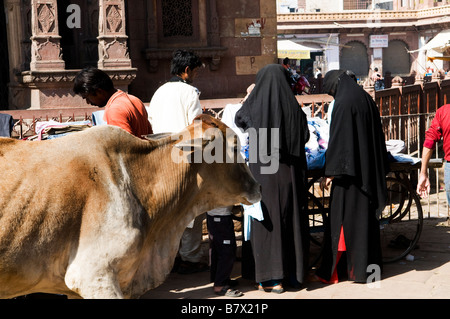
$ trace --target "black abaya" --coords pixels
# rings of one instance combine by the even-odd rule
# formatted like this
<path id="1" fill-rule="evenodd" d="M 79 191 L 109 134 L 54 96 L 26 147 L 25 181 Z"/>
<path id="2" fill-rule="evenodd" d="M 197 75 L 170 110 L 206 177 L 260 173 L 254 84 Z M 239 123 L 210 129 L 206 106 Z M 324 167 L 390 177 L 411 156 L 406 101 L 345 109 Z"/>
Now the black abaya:
<path id="1" fill-rule="evenodd" d="M 325 234 L 325 247 L 322 263 L 317 272 L 318 276 L 326 280 L 330 279 L 336 267 L 338 252 L 338 246 L 342 226 L 346 249 L 347 274 L 349 279 L 358 282 L 365 282 L 367 278 L 367 267 L 372 264 L 376 264 L 382 267 L 379 225 L 378 219 L 386 201 L 386 182 L 385 178 L 388 171 L 387 152 L 378 109 L 372 98 L 343 71 L 329 71 L 324 80 L 324 87 L 330 95 L 334 95 L 335 101 L 330 128 L 330 135 L 325 164 L 325 176 L 334 177 L 331 191 L 330 214 L 330 222 Z"/>
<path id="2" fill-rule="evenodd" d="M 250 239 L 255 265 L 255 280 L 259 282 L 286 279 L 293 284 L 302 283 L 307 269 L 309 246 L 309 233 L 308 216 L 301 211 L 306 203 L 306 191 L 305 182 L 306 160 L 304 146 L 309 138 L 306 115 L 301 109 L 290 88 L 287 75 L 285 69 L 279 65 L 268 65 L 259 71 L 256 78 L 255 87 L 236 115 L 235 122 L 237 126 L 244 129 L 253 128 L 259 133 L 261 129 L 279 128 L 279 140 L 271 140 L 270 134 L 258 134 L 258 158 L 250 158 L 249 166 L 255 178 L 262 185 L 262 197 L 261 204 L 264 217 L 263 221 L 252 220 L 250 226 L 251 232 Z M 278 171 L 269 174 L 262 173 L 261 167 L 272 165 L 262 163 L 260 154 L 266 154 L 274 161 L 279 161 Z M 273 144 L 279 146 L 278 152 L 271 152 Z"/>

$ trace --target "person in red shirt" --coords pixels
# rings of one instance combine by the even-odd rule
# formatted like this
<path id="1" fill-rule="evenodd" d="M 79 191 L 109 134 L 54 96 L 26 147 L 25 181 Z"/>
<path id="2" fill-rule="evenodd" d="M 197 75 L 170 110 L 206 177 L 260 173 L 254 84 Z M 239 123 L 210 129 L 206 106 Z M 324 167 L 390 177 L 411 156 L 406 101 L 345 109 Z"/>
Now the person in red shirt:
<path id="1" fill-rule="evenodd" d="M 450 104 L 446 104 L 438 109 L 429 129 L 425 132 L 425 139 L 422 152 L 422 162 L 416 192 L 423 198 L 427 198 L 430 191 L 430 183 L 427 168 L 437 141 L 443 139 L 444 158 L 446 161 L 444 171 L 444 180 L 448 203 L 450 203 L 450 163 L 449 165 L 450 157 Z"/>
<path id="2" fill-rule="evenodd" d="M 75 78 L 73 90 L 75 94 L 80 95 L 88 104 L 105 108 L 104 119 L 108 125 L 112 125 L 117 126 L 138 137 L 145 135 L 152 134 L 152 128 L 148 118 L 147 111 L 142 101 L 138 98 L 115 88 L 113 82 L 105 72 L 94 67 L 87 67 L 80 71 Z"/>

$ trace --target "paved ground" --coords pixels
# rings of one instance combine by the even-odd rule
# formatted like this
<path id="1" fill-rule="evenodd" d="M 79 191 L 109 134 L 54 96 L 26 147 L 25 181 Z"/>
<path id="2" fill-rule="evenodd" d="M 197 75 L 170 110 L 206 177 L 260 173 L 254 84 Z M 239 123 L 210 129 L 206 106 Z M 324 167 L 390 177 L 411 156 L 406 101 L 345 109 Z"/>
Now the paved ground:
<path id="1" fill-rule="evenodd" d="M 384 265 L 384 270 L 377 287 L 345 281 L 332 285 L 326 285 L 319 282 L 307 282 L 302 290 L 289 290 L 281 294 L 259 292 L 254 287 L 254 282 L 240 278 L 240 263 L 236 261 L 233 277 L 239 280 L 239 288 L 245 295 L 239 298 L 227 298 L 242 302 L 246 299 L 443 299 L 450 299 L 450 221 L 445 218 L 429 218 L 424 220 L 424 225 L 418 248 L 411 253 L 414 257 L 413 261 L 404 260 Z M 212 283 L 209 283 L 209 271 L 190 275 L 171 274 L 163 285 L 145 294 L 141 299 L 228 299 L 225 297 L 216 296 L 212 291 Z"/>

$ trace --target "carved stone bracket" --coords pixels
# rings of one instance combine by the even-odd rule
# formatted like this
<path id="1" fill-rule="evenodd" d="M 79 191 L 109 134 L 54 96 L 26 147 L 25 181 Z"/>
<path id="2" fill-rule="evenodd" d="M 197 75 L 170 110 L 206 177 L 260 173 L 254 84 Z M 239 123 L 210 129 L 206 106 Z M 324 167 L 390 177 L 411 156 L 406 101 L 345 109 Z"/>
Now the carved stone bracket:
<path id="1" fill-rule="evenodd" d="M 98 67 L 103 69 L 122 68 L 131 68 L 132 65 L 128 50 L 127 43 L 128 36 L 126 35 L 125 20 L 125 5 L 123 0 L 99 0 L 99 53 Z"/>
<path id="2" fill-rule="evenodd" d="M 31 38 L 32 44 L 31 51 L 31 57 L 30 70 L 59 70 L 65 68 L 65 64 L 62 58 L 62 53 L 60 43 L 60 38 L 58 29 L 57 0 L 32 0 L 32 34 Z"/>
<path id="3" fill-rule="evenodd" d="M 25 90 L 21 99 L 12 107 L 15 109 L 46 109 L 57 108 L 86 107 L 86 102 L 80 96 L 76 96 L 73 92 L 73 81 L 80 70 L 40 70 L 36 71 L 25 71 L 17 75 L 20 88 Z M 128 86 L 136 77 L 137 69 L 130 68 L 128 69 L 103 69 L 113 81 L 116 88 L 126 91 Z"/>
<path id="4" fill-rule="evenodd" d="M 50 71 L 28 71 L 22 72 L 19 76 L 19 81 L 20 83 L 30 87 L 47 86 L 54 86 L 55 83 L 64 84 L 71 86 L 73 85 L 73 81 L 80 70 L 64 70 L 56 71 L 52 70 Z M 131 69 L 121 70 L 122 69 L 110 70 L 106 69 L 104 70 L 110 77 L 113 81 L 116 86 L 128 86 L 136 77 L 137 69 L 133 68 L 129 68 Z"/>

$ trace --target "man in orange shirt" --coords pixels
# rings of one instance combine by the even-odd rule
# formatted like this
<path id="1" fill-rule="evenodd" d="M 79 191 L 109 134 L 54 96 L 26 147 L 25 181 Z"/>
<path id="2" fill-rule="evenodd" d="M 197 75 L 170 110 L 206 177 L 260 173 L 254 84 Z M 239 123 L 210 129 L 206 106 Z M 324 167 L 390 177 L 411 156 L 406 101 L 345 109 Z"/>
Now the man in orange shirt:
<path id="1" fill-rule="evenodd" d="M 105 107 L 104 119 L 108 125 L 112 125 L 117 126 L 138 137 L 145 135 L 152 134 L 152 128 L 148 119 L 148 115 L 145 107 L 142 101 L 138 98 L 115 88 L 111 79 L 105 72 L 93 67 L 87 67 L 78 73 L 75 79 L 73 89 L 74 93 L 80 95 L 88 104 L 100 107 Z"/>

